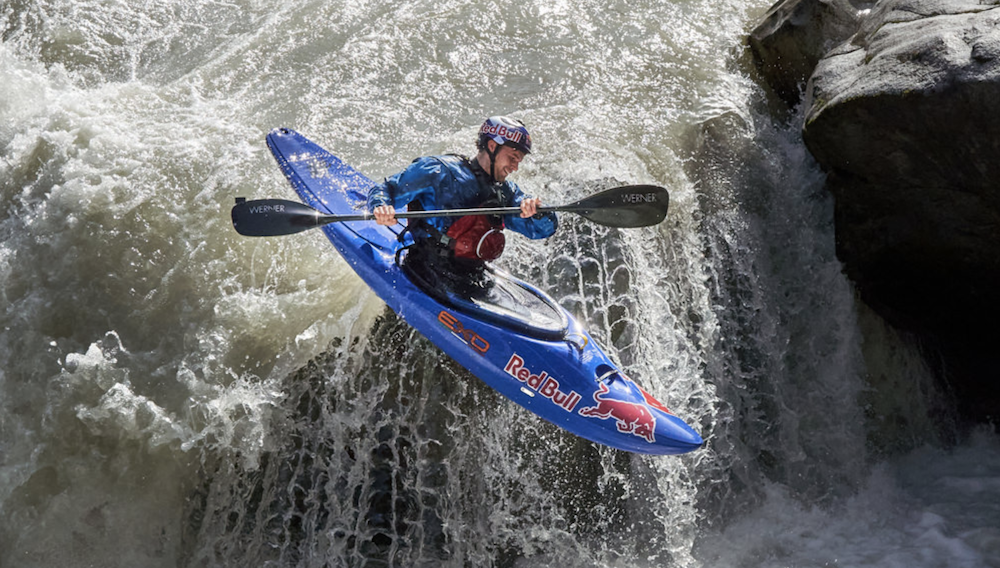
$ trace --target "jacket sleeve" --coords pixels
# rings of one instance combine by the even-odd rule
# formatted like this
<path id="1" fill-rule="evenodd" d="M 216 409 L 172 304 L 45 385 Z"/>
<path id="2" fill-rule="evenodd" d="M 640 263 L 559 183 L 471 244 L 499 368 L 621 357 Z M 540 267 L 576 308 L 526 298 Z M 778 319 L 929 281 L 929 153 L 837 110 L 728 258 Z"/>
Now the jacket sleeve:
<path id="1" fill-rule="evenodd" d="M 558 227 L 558 216 L 553 212 L 546 212 L 527 218 L 521 218 L 519 214 L 511 214 L 504 216 L 504 222 L 506 227 L 527 237 L 533 239 L 546 238 L 554 234 Z M 522 201 L 528 197 L 516 184 L 510 183 L 513 193 L 513 198 L 512 202 L 514 206 L 519 206 Z"/>
<path id="2" fill-rule="evenodd" d="M 367 200 L 367 210 L 372 213 L 376 207 L 389 204 L 392 202 L 391 195 L 391 191 L 388 178 L 381 183 L 375 185 L 369 189 Z"/>
<path id="3" fill-rule="evenodd" d="M 436 187 L 443 183 L 445 174 L 442 170 L 440 162 L 427 158 L 418 158 L 403 171 L 387 178 L 381 183 L 375 185 L 369 189 L 367 205 L 368 211 L 373 211 L 375 207 L 388 204 L 398 209 L 417 199 L 427 209 L 434 209 Z"/>

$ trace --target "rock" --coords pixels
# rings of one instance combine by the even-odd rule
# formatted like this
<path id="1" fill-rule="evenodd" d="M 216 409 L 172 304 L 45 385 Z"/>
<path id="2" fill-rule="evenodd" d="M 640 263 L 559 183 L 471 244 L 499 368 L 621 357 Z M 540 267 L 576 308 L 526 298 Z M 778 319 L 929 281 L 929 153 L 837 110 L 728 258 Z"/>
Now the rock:
<path id="1" fill-rule="evenodd" d="M 859 26 L 858 10 L 846 0 L 783 0 L 774 5 L 748 37 L 748 43 L 764 79 L 788 106 L 793 107 L 799 103 L 804 86 L 819 61 L 830 49 L 853 35 Z"/>
<path id="2" fill-rule="evenodd" d="M 846 39 L 828 29 L 842 29 L 842 24 L 826 26 L 813 21 L 803 35 L 832 34 L 805 40 L 801 52 L 808 53 L 818 45 L 833 46 L 817 61 L 806 87 L 803 140 L 828 175 L 827 185 L 835 196 L 835 218 L 838 255 L 865 301 L 896 326 L 916 332 L 957 397 L 966 415 L 979 420 L 1000 420 L 1000 332 L 995 330 L 1000 317 L 1000 111 L 1000 0 L 882 0 L 860 15 L 856 34 Z M 812 4 L 811 12 L 840 20 L 821 0 L 794 0 L 784 6 Z M 799 80 L 808 63 L 787 68 L 784 79 L 769 79 L 775 86 Z"/>

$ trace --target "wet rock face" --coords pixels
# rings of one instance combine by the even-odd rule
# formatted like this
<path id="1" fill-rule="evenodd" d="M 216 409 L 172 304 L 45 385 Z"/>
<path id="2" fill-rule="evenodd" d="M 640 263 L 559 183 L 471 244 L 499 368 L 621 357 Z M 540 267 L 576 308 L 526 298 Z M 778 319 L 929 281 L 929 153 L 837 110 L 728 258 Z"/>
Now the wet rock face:
<path id="1" fill-rule="evenodd" d="M 858 12 L 848 0 L 788 0 L 776 3 L 748 37 L 748 43 L 766 81 L 783 101 L 790 106 L 796 106 L 801 100 L 802 91 L 817 64 L 825 54 L 855 33 L 860 21 Z"/>
<path id="2" fill-rule="evenodd" d="M 882 0 L 857 13 L 858 31 L 835 44 L 817 60 L 804 87 L 804 142 L 828 174 L 828 187 L 836 196 L 836 227 L 838 255 L 864 300 L 897 326 L 917 332 L 926 345 L 943 355 L 939 363 L 968 417 L 995 420 L 1000 416 L 1000 349 L 996 348 L 1000 318 L 1000 0 Z M 841 12 L 822 0 L 791 0 L 775 6 L 797 5 L 787 13 L 803 12 L 805 3 L 825 19 Z M 802 69 L 793 66 L 781 81 L 765 71 L 764 77 L 780 95 L 783 82 L 801 81 Z M 822 45 L 825 26 L 814 23 L 806 33 L 809 45 Z M 784 28 L 771 21 L 754 31 Z M 768 58 L 757 56 L 764 70 Z"/>

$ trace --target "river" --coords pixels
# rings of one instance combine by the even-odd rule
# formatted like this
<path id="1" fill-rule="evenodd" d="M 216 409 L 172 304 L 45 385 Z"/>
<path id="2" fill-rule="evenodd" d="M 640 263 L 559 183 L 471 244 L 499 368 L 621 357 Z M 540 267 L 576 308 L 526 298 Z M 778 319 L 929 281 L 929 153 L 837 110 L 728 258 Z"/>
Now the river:
<path id="1" fill-rule="evenodd" d="M 770 5 L 766 0 L 319 1 L 315 0 L 7 0 L 0 13 L 0 567 L 465 566 L 530 567 L 1000 567 L 1000 439 L 992 429 L 962 427 L 911 337 L 892 329 L 859 303 L 835 256 L 832 199 L 798 134 L 802 116 L 772 117 L 741 40 Z M 232 228 L 228 213 L 235 197 L 293 197 L 263 142 L 271 128 L 295 128 L 377 180 L 421 155 L 471 151 L 478 124 L 492 114 L 514 115 L 528 124 L 536 150 L 512 179 L 550 203 L 569 202 L 610 184 L 653 183 L 671 189 L 669 219 L 656 228 L 615 231 L 564 215 L 559 233 L 543 242 L 511 237 L 502 266 L 548 291 L 572 311 L 633 377 L 705 436 L 705 448 L 676 458 L 631 455 L 582 441 L 505 400 L 392 315 L 315 231 L 271 239 L 241 238 Z"/>

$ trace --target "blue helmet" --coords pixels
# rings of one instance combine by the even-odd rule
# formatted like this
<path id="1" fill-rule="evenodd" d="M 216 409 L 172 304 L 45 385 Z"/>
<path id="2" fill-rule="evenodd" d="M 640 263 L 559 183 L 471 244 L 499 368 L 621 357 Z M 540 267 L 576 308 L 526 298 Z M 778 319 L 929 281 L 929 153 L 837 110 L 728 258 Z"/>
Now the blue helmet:
<path id="1" fill-rule="evenodd" d="M 480 129 L 477 142 L 478 149 L 487 150 L 487 141 L 492 140 L 499 145 L 506 145 L 522 151 L 527 154 L 531 152 L 531 137 L 522 121 L 501 116 L 494 116 L 487 119 Z"/>

